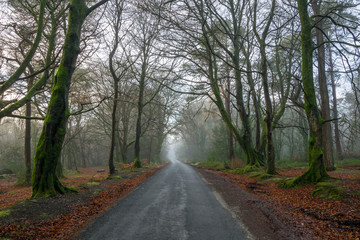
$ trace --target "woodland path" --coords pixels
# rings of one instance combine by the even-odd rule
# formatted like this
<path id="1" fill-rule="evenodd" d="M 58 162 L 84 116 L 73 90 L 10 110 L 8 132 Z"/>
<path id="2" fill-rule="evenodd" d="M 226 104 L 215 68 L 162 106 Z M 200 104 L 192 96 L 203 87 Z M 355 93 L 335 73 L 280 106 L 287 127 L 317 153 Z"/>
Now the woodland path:
<path id="1" fill-rule="evenodd" d="M 174 161 L 159 172 L 104 214 L 91 223 L 86 229 L 82 231 L 77 239 L 124 239 L 128 240 L 135 239 L 145 239 L 149 240 L 158 239 L 177 239 L 175 240 L 195 239 L 199 240 L 206 239 L 221 239 L 225 240 L 236 239 L 249 239 L 251 237 L 238 221 L 232 217 L 231 213 L 223 207 L 221 197 L 209 187 L 209 186 L 192 167 L 178 161 Z"/>

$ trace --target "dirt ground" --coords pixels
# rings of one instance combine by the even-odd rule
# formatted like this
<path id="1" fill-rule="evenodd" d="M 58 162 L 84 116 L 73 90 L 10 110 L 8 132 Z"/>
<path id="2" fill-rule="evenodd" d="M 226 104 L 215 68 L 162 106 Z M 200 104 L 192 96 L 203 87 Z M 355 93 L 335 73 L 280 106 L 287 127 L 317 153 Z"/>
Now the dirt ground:
<path id="1" fill-rule="evenodd" d="M 340 200 L 320 199 L 321 198 L 310 196 L 315 186 L 307 186 L 294 189 L 283 189 L 278 187 L 275 183 L 259 181 L 246 175 L 238 175 L 220 171 L 197 168 L 197 170 L 203 177 L 222 197 L 227 204 L 229 209 L 247 226 L 250 232 L 254 233 L 256 238 L 261 239 L 355 239 L 360 239 L 360 198 L 359 194 L 360 188 L 360 181 L 358 171 L 354 175 L 354 171 L 346 171 L 330 173 L 332 177 L 337 177 L 348 190 L 348 197 Z M 298 176 L 305 170 L 299 169 L 294 170 L 280 171 L 280 174 L 284 176 Z"/>

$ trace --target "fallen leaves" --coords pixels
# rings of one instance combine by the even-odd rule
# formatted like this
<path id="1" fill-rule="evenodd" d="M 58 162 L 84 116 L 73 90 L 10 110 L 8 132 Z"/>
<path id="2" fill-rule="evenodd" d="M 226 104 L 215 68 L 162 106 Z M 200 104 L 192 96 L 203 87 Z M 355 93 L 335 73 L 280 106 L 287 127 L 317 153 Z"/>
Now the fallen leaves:
<path id="1" fill-rule="evenodd" d="M 360 181 L 359 176 L 354 175 L 354 172 L 331 172 L 330 175 L 341 180 L 341 185 L 347 189 L 350 197 L 339 200 L 322 199 L 311 196 L 315 186 L 306 186 L 293 189 L 284 189 L 280 188 L 274 183 L 258 182 L 255 178 L 251 178 L 246 175 L 237 175 L 219 171 L 214 172 L 229 179 L 243 189 L 251 193 L 274 202 L 277 206 L 281 208 L 283 213 L 287 214 L 293 218 L 293 224 L 300 228 L 304 228 L 312 231 L 317 238 L 322 239 L 358 239 L 360 236 L 360 197 L 358 194 L 360 191 Z M 298 176 L 305 171 L 302 169 L 290 169 L 292 170 L 279 171 L 281 175 L 291 177 Z"/>
<path id="2" fill-rule="evenodd" d="M 86 223 L 98 216 L 98 214 L 104 212 L 123 197 L 145 181 L 162 167 L 159 168 L 147 169 L 145 173 L 139 173 L 139 175 L 132 175 L 132 178 L 127 180 L 118 180 L 118 182 L 105 183 L 107 181 L 100 183 L 106 187 L 106 189 L 97 194 L 92 195 L 87 201 L 81 201 L 70 206 L 71 210 L 69 213 L 63 214 L 51 219 L 41 220 L 26 220 L 20 223 L 12 224 L 0 224 L 0 236 L 3 237 L 13 239 L 68 239 L 74 235 Z M 90 180 L 92 181 L 99 180 L 104 177 L 100 175 L 94 178 L 91 171 L 88 170 L 88 176 L 85 170 L 84 174 L 80 174 L 71 179 L 64 180 L 67 184 L 76 185 L 80 185 Z M 64 197 L 70 197 L 76 195 L 67 195 Z M 105 172 L 103 176 L 107 176 Z"/>

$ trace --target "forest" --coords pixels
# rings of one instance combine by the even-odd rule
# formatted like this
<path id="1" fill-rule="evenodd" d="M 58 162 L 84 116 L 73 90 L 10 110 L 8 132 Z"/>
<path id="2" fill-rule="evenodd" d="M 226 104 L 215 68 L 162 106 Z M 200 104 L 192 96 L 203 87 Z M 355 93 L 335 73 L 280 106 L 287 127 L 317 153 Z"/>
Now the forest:
<path id="1" fill-rule="evenodd" d="M 79 191 L 67 177 L 72 174 L 97 174 L 96 182 L 108 178 L 125 178 L 129 172 L 141 173 L 149 169 L 150 173 L 133 184 L 139 184 L 174 157 L 191 165 L 230 175 L 231 180 L 240 181 L 237 175 L 255 176 L 259 179 L 274 179 L 281 190 L 304 186 L 320 186 L 307 193 L 316 195 L 316 191 L 335 191 L 329 194 L 341 194 L 349 182 L 351 199 L 360 204 L 360 2 L 356 0 L 128 0 L 6 0 L 0 3 L 0 204 L 8 188 L 25 187 L 27 192 L 21 200 L 56 196 Z M 335 181 L 343 174 L 347 176 L 339 183 Z M 86 181 L 96 181 L 90 175 Z M 359 221 L 360 212 L 354 218 Z"/>

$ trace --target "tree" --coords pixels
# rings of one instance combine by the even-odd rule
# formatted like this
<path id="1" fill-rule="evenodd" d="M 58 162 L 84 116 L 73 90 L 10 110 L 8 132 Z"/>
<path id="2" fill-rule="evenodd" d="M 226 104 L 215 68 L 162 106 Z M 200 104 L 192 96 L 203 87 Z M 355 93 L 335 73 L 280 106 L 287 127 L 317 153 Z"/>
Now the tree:
<path id="1" fill-rule="evenodd" d="M 206 94 L 214 103 L 218 108 L 223 120 L 230 131 L 245 153 L 248 169 L 259 167 L 262 157 L 253 145 L 250 115 L 246 107 L 246 96 L 245 85 L 242 78 L 242 74 L 247 71 L 242 68 L 241 54 L 242 50 L 244 35 L 248 33 L 243 31 L 243 19 L 248 2 L 243 0 L 233 1 L 225 1 L 221 3 L 214 1 L 208 1 L 195 0 L 191 1 L 160 2 L 147 7 L 149 11 L 157 16 L 160 8 L 160 17 L 169 24 L 173 30 L 169 35 L 171 40 L 177 42 L 169 44 L 169 49 L 173 50 L 175 56 L 183 58 L 187 63 L 185 64 L 187 72 L 191 72 L 191 77 L 195 77 L 199 84 L 199 88 L 193 88 L 193 94 L 201 95 L 209 89 L 211 92 Z M 237 128 L 237 123 L 231 120 L 225 106 L 220 84 L 221 63 L 228 65 L 231 69 L 231 77 L 234 81 L 234 92 L 232 92 L 235 101 L 234 105 L 240 117 L 241 123 L 241 130 Z M 193 87 L 194 80 L 190 80 L 188 84 Z M 180 14 L 179 9 L 187 13 L 187 15 Z M 225 12 L 219 10 L 224 7 Z M 207 87 L 201 87 L 205 83 Z M 229 62 L 226 60 L 228 55 Z"/>
<path id="2" fill-rule="evenodd" d="M 307 0 L 297 0 L 301 26 L 301 35 L 302 57 L 302 79 L 305 104 L 304 106 L 308 121 L 310 134 L 309 139 L 309 167 L 306 172 L 292 181 L 289 185 L 294 185 L 318 182 L 329 177 L 325 168 L 322 144 L 322 129 L 323 119 L 322 119 L 317 105 L 316 98 L 313 75 L 313 53 L 314 49 L 312 41 L 312 35 L 311 33 L 312 27 L 308 11 L 308 7 Z"/>
<path id="3" fill-rule="evenodd" d="M 142 129 L 142 120 L 144 108 L 153 101 L 163 87 L 173 69 L 173 64 L 165 62 L 160 51 L 165 49 L 160 47 L 161 50 L 155 47 L 159 40 L 159 36 L 161 31 L 160 20 L 158 17 L 149 14 L 138 9 L 136 9 L 136 21 L 132 33 L 132 38 L 136 51 L 138 51 L 137 61 L 132 68 L 134 76 L 138 84 L 137 107 L 137 113 L 134 148 L 134 167 L 137 168 L 141 167 L 140 150 L 140 142 L 143 130 Z M 146 91 L 148 89 L 152 91 Z"/>
<path id="4" fill-rule="evenodd" d="M 116 142 L 116 136 L 118 124 L 117 110 L 119 94 L 119 82 L 123 76 L 126 72 L 127 68 L 123 69 L 120 74 L 117 74 L 114 66 L 113 59 L 114 61 L 114 56 L 117 51 L 120 39 L 119 35 L 120 33 L 122 21 L 122 13 L 124 6 L 124 1 L 120 1 L 116 0 L 114 4 L 114 12 L 110 12 L 111 16 L 112 23 L 109 23 L 112 25 L 114 34 L 113 46 L 111 51 L 109 55 L 109 67 L 111 75 L 114 81 L 114 95 L 112 115 L 112 119 L 111 140 L 109 158 L 109 174 L 115 174 L 114 159 L 114 150 Z"/>
<path id="5" fill-rule="evenodd" d="M 269 31 L 274 15 L 276 1 L 272 0 L 270 12 L 263 31 L 261 37 L 257 30 L 257 6 L 258 4 L 256 0 L 254 2 L 254 13 L 253 30 L 255 34 L 257 40 L 260 47 L 260 55 L 261 61 L 260 65 L 261 70 L 262 82 L 264 94 L 266 110 L 265 112 L 266 132 L 266 146 L 267 144 L 266 155 L 268 164 L 267 173 L 270 174 L 276 174 L 275 165 L 275 155 L 273 141 L 272 137 L 273 133 L 273 108 L 270 94 L 270 90 L 268 81 L 268 77 L 266 49 L 266 39 L 268 35 Z"/>
<path id="6" fill-rule="evenodd" d="M 337 160 L 343 160 L 342 147 L 341 148 L 340 136 L 338 116 L 338 106 L 336 90 L 335 78 L 334 69 L 334 64 L 332 56 L 332 51 L 331 46 L 328 46 L 329 56 L 330 74 L 331 84 L 333 99 L 333 119 L 335 119 L 334 124 L 335 141 L 336 151 Z"/>
<path id="7" fill-rule="evenodd" d="M 32 113 L 31 108 L 32 104 L 31 100 L 43 88 L 50 76 L 51 71 L 56 58 L 54 53 L 56 46 L 56 39 L 58 27 L 58 22 L 64 13 L 63 4 L 52 1 L 47 1 L 46 7 L 49 11 L 49 16 L 44 17 L 46 22 L 50 22 L 50 24 L 44 24 L 40 28 L 47 42 L 43 41 L 37 42 L 38 34 L 35 38 L 34 43 L 32 41 L 33 33 L 37 32 L 30 28 L 28 22 L 23 23 L 21 18 L 19 21 L 14 27 L 14 31 L 20 38 L 15 51 L 13 60 L 20 65 L 19 70 L 29 56 L 32 50 L 36 45 L 40 45 L 40 47 L 36 47 L 35 51 L 38 50 L 37 56 L 33 56 L 28 63 L 26 67 L 28 70 L 23 72 L 24 77 L 12 84 L 8 84 L 8 90 L 12 90 L 19 84 L 20 80 L 27 80 L 27 92 L 22 93 L 20 100 L 16 98 L 8 105 L 0 110 L 1 117 L 7 116 L 25 119 L 25 177 L 24 181 L 20 184 L 31 184 L 31 119 L 40 119 L 42 118 L 32 117 Z M 32 5 L 27 1 L 12 1 L 11 4 L 17 11 L 21 12 L 23 19 L 24 15 L 29 16 L 35 20 L 35 26 L 37 26 L 36 20 L 41 25 L 43 20 L 39 19 L 43 14 L 38 12 L 37 5 Z M 20 116 L 12 113 L 23 105 L 26 104 L 25 116 Z M 26 48 L 30 48 L 30 52 L 26 52 Z M 42 48 L 48 48 L 43 51 Z M 42 9 L 40 4 L 40 11 Z M 11 80 L 11 76 L 10 78 L 7 82 Z"/>
<path id="8" fill-rule="evenodd" d="M 61 61 L 59 67 L 55 76 L 50 101 L 46 115 L 41 135 L 37 145 L 34 161 L 34 167 L 32 179 L 32 185 L 33 193 L 31 197 L 52 196 L 58 193 L 65 193 L 71 190 L 63 186 L 56 175 L 55 171 L 61 154 L 62 146 L 66 130 L 66 125 L 69 115 L 68 96 L 72 75 L 74 71 L 77 58 L 80 52 L 80 40 L 81 28 L 87 16 L 93 11 L 108 0 L 103 0 L 88 8 L 84 0 L 71 0 L 70 3 L 68 23 L 68 27 L 65 39 Z"/>
<path id="9" fill-rule="evenodd" d="M 332 145 L 333 145 L 332 129 L 330 119 L 331 119 L 330 112 L 330 106 L 328 86 L 326 76 L 326 68 L 325 70 L 326 59 L 324 39 L 323 33 L 324 31 L 324 25 L 321 16 L 314 18 L 315 22 L 317 47 L 318 76 L 318 80 L 320 89 L 321 105 L 321 115 L 322 119 L 326 120 L 322 125 L 322 131 L 323 135 L 322 139 L 323 143 L 324 159 L 326 166 L 326 170 L 330 171 L 335 169 L 334 165 Z M 321 14 L 322 4 L 322 0 L 312 0 L 312 8 L 314 12 L 315 16 Z"/>

